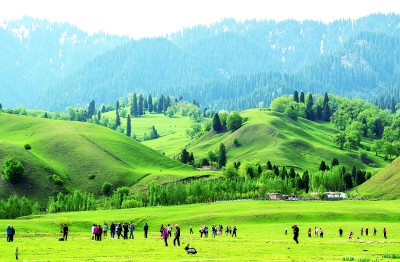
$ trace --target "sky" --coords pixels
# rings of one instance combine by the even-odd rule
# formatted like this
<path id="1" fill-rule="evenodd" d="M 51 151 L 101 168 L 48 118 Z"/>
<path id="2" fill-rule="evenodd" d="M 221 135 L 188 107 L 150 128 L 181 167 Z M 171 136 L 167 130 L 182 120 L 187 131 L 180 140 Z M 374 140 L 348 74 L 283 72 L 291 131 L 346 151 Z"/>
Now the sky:
<path id="1" fill-rule="evenodd" d="M 355 19 L 373 13 L 395 13 L 400 14 L 400 0 L 257 0 L 139 0 L 23 0 L 1 0 L 0 5 L 0 21 L 14 20 L 27 16 L 48 20 L 52 22 L 68 22 L 90 33 L 102 31 L 110 34 L 125 35 L 138 39 L 144 37 L 161 36 L 178 31 L 185 28 L 200 24 L 208 25 L 220 21 L 225 18 L 234 18 L 240 21 L 250 19 L 265 20 L 284 20 L 289 19 L 302 20 L 309 19 L 327 22 L 343 18 L 351 18 Z"/>

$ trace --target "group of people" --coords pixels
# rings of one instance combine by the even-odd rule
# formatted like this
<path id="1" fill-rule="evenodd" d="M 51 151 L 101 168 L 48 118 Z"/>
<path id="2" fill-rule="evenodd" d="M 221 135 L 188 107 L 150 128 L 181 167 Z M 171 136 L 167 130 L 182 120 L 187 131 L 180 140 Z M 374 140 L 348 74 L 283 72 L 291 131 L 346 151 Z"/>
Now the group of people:
<path id="1" fill-rule="evenodd" d="M 292 226 L 293 232 L 293 239 L 298 245 L 299 228 L 296 224 Z M 324 234 L 324 232 L 322 228 L 318 228 L 316 225 L 314 228 L 314 235 L 317 237 L 323 238 Z M 366 227 L 364 232 L 364 228 L 361 228 L 360 233 L 362 237 L 364 233 L 367 237 L 369 233 L 368 227 Z M 385 226 L 383 229 L 383 235 L 386 240 L 387 238 L 387 232 Z M 338 233 L 339 231 L 339 236 L 342 237 L 343 235 L 343 229 L 339 227 Z M 309 227 L 307 233 L 310 239 L 312 235 L 312 231 Z M 351 239 L 352 239 L 354 235 L 354 231 L 351 231 L 348 236 L 350 240 Z M 377 234 L 377 230 L 374 226 L 373 235 L 376 236 Z M 285 235 L 287 235 L 288 234 L 287 227 L 285 230 Z"/>
<path id="2" fill-rule="evenodd" d="M 222 225 L 212 225 L 211 232 L 212 230 L 212 237 L 215 238 L 218 234 L 218 236 L 222 236 L 224 228 Z M 225 232 L 226 236 L 231 235 L 233 238 L 233 236 L 237 237 L 237 227 L 233 225 L 233 229 L 231 226 L 226 226 L 225 228 Z M 209 230 L 208 226 L 204 225 L 199 228 L 200 237 L 201 239 L 203 236 L 207 239 Z M 190 228 L 190 234 L 193 234 L 193 230 L 191 225 Z"/>
<path id="3" fill-rule="evenodd" d="M 122 224 L 118 222 L 117 223 L 111 222 L 110 228 L 110 236 L 113 240 L 116 236 L 119 240 L 122 236 L 123 239 L 128 239 L 128 232 L 129 234 L 129 239 L 134 239 L 134 235 L 135 225 L 131 222 L 126 222 Z M 92 240 L 102 241 L 102 236 L 105 237 L 107 236 L 108 228 L 108 226 L 106 222 L 102 227 L 99 225 L 95 225 L 95 223 L 92 227 Z"/>
<path id="4" fill-rule="evenodd" d="M 166 227 L 162 224 L 160 228 L 161 237 L 162 237 L 165 243 L 165 246 L 168 246 L 168 238 L 172 237 L 172 230 L 173 226 L 170 224 Z M 174 238 L 173 243 L 175 247 L 176 245 L 180 246 L 180 228 L 177 223 L 175 226 Z"/>
<path id="5" fill-rule="evenodd" d="M 7 242 L 13 242 L 15 233 L 15 230 L 13 226 L 9 225 L 8 225 L 6 229 L 7 237 Z"/>

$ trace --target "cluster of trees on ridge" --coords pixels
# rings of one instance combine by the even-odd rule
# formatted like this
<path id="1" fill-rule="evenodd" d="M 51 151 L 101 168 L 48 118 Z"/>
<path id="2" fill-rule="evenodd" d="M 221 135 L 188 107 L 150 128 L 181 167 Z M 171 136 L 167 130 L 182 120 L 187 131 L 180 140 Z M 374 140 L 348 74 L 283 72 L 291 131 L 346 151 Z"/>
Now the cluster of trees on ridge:
<path id="1" fill-rule="evenodd" d="M 400 156 L 400 116 L 400 109 L 399 104 L 392 105 L 390 109 L 381 109 L 377 106 L 359 99 L 350 99 L 342 97 L 338 97 L 327 93 L 323 96 L 317 96 L 310 93 L 306 94 L 295 91 L 293 95 L 284 95 L 271 102 L 271 110 L 283 113 L 294 120 L 300 117 L 313 121 L 323 121 L 330 122 L 339 132 L 333 139 L 334 144 L 342 149 L 346 149 L 350 151 L 356 150 L 360 147 L 362 139 L 367 139 L 374 142 L 373 148 L 363 148 L 368 151 L 374 150 L 377 154 L 384 154 L 386 159 Z"/>

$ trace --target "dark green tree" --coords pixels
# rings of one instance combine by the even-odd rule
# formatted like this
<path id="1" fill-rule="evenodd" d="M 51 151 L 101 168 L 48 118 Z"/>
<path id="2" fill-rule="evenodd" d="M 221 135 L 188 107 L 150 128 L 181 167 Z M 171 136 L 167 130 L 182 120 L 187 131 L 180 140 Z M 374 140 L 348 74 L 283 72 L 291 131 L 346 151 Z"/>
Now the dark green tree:
<path id="1" fill-rule="evenodd" d="M 327 166 L 325 162 L 326 161 L 321 161 L 319 168 L 320 171 L 326 171 L 327 170 Z"/>
<path id="2" fill-rule="evenodd" d="M 189 152 L 185 149 L 184 148 L 181 152 L 180 161 L 181 162 L 185 164 L 188 163 L 189 159 Z"/>
<path id="3" fill-rule="evenodd" d="M 105 113 L 106 112 L 106 108 L 104 104 L 101 106 L 101 113 Z"/>
<path id="4" fill-rule="evenodd" d="M 43 118 L 47 118 L 46 119 L 48 118 L 48 113 L 46 111 L 43 116 Z"/>
<path id="5" fill-rule="evenodd" d="M 143 104 L 144 110 L 142 111 L 148 110 L 149 106 L 148 104 L 148 100 L 143 97 Z M 142 113 L 145 114 L 145 112 Z"/>
<path id="6" fill-rule="evenodd" d="M 102 191 L 102 194 L 106 195 L 110 195 L 112 191 L 111 192 L 112 188 L 112 185 L 108 182 L 104 182 L 102 186 L 101 193 Z"/>
<path id="7" fill-rule="evenodd" d="M 163 112 L 164 104 L 164 97 L 165 96 L 161 95 L 158 101 L 158 104 L 157 113 L 161 113 Z"/>
<path id="8" fill-rule="evenodd" d="M 152 113 L 153 111 L 153 103 L 151 93 L 148 98 L 148 107 L 149 113 Z"/>
<path id="9" fill-rule="evenodd" d="M 322 120 L 326 122 L 329 122 L 330 120 L 331 115 L 331 111 L 328 103 L 324 105 L 322 112 Z"/>
<path id="10" fill-rule="evenodd" d="M 2 108 L 2 104 L 0 102 L 0 111 Z"/>
<path id="11" fill-rule="evenodd" d="M 333 167 L 339 165 L 339 160 L 337 158 L 333 158 L 332 162 L 331 163 L 332 168 Z"/>
<path id="12" fill-rule="evenodd" d="M 219 117 L 218 113 L 215 113 L 213 120 L 213 129 L 215 132 L 219 132 L 222 131 L 222 127 Z"/>
<path id="13" fill-rule="evenodd" d="M 308 193 L 309 191 L 309 174 L 307 170 L 303 173 L 302 180 L 304 187 L 305 192 Z"/>
<path id="14" fill-rule="evenodd" d="M 87 112 L 88 116 L 86 117 L 91 118 L 94 114 L 95 116 L 95 102 L 96 101 L 92 100 L 91 101 L 89 104 Z"/>
<path id="15" fill-rule="evenodd" d="M 116 110 L 116 122 L 115 120 L 116 124 L 116 128 L 117 127 L 121 125 L 119 114 L 118 112 L 120 111 Z"/>
<path id="16" fill-rule="evenodd" d="M 345 173 L 343 176 L 343 181 L 345 185 L 346 190 L 350 190 L 353 186 L 353 182 L 352 177 L 350 173 Z"/>
<path id="17" fill-rule="evenodd" d="M 120 107 L 120 105 L 119 100 L 116 101 L 116 106 L 115 110 L 118 111 Z"/>
<path id="18" fill-rule="evenodd" d="M 131 104 L 130 114 L 134 117 L 138 117 L 138 103 L 136 93 L 133 94 L 132 106 Z"/>
<path id="19" fill-rule="evenodd" d="M 328 94 L 329 93 L 325 92 L 323 104 L 323 109 L 327 104 L 328 106 L 329 99 Z"/>
<path id="20" fill-rule="evenodd" d="M 129 138 L 131 135 L 131 121 L 130 114 L 128 114 L 127 119 L 126 132 L 126 134 Z"/>
<path id="21" fill-rule="evenodd" d="M 226 165 L 227 157 L 226 148 L 224 144 L 222 142 L 219 147 L 218 162 L 219 166 L 222 167 Z"/>
<path id="22" fill-rule="evenodd" d="M 268 159 L 267 164 L 267 170 L 273 170 L 273 168 L 271 163 Z"/>
<path id="23" fill-rule="evenodd" d="M 21 162 L 13 159 L 14 158 L 8 157 L 4 159 L 3 164 L 2 175 L 2 179 L 7 182 L 9 182 L 13 184 L 17 183 L 22 180 L 25 170 Z"/>
<path id="24" fill-rule="evenodd" d="M 301 103 L 305 103 L 305 96 L 303 92 L 302 93 L 301 91 L 300 96 L 299 102 Z"/>
<path id="25" fill-rule="evenodd" d="M 97 120 L 100 120 L 101 118 L 101 112 L 99 109 L 97 112 Z"/>
<path id="26" fill-rule="evenodd" d="M 138 104 L 138 115 L 141 116 L 144 114 L 144 99 L 142 94 L 139 95 Z"/>
<path id="27" fill-rule="evenodd" d="M 291 178 L 295 178 L 296 177 L 296 173 L 295 172 L 294 167 L 291 167 L 289 173 L 289 177 Z"/>
<path id="28" fill-rule="evenodd" d="M 297 102 L 298 104 L 299 100 L 299 95 L 297 89 L 295 92 L 294 90 L 294 94 L 293 98 L 294 102 Z"/>
<path id="29" fill-rule="evenodd" d="M 313 120 L 311 121 L 315 120 L 315 116 L 313 108 L 314 103 L 313 100 L 312 94 L 310 93 L 308 97 L 306 108 L 306 118 L 309 120 Z"/>

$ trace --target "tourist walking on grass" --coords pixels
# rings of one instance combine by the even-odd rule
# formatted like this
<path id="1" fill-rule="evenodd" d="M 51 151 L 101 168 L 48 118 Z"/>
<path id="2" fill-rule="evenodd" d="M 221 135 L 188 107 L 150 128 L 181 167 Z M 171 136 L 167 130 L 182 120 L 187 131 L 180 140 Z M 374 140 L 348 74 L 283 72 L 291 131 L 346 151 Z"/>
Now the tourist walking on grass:
<path id="1" fill-rule="evenodd" d="M 365 235 L 368 236 L 368 233 L 369 231 L 367 226 L 365 230 Z"/>
<path id="2" fill-rule="evenodd" d="M 116 226 L 116 231 L 118 238 L 119 240 L 122 233 L 122 227 L 120 223 L 118 222 Z"/>
<path id="3" fill-rule="evenodd" d="M 314 230 L 315 236 L 318 236 L 319 231 L 317 226 L 315 226 Z"/>
<path id="4" fill-rule="evenodd" d="M 310 239 L 311 235 L 311 231 L 312 233 L 311 228 L 309 228 L 308 231 L 308 236 Z"/>
<path id="5" fill-rule="evenodd" d="M 349 239 L 352 239 L 353 235 L 353 234 L 352 230 L 349 234 Z"/>
<path id="6" fill-rule="evenodd" d="M 236 233 L 237 231 L 237 229 L 235 225 L 233 228 L 232 238 L 233 236 L 237 237 Z"/>
<path id="7" fill-rule="evenodd" d="M 107 236 L 108 227 L 106 223 L 104 223 L 103 228 L 103 238 Z"/>
<path id="8" fill-rule="evenodd" d="M 67 241 L 68 233 L 68 228 L 67 224 L 64 224 L 63 229 L 62 227 L 63 234 L 63 238 L 66 242 Z"/>
<path id="9" fill-rule="evenodd" d="M 376 236 L 377 232 L 377 230 L 374 226 L 374 231 L 373 235 Z"/>
<path id="10" fill-rule="evenodd" d="M 340 237 L 342 237 L 343 233 L 342 227 L 341 229 L 340 227 L 339 232 Z"/>
<path id="11" fill-rule="evenodd" d="M 320 228 L 320 238 L 323 238 L 323 235 L 324 233 L 322 228 Z"/>
<path id="12" fill-rule="evenodd" d="M 387 239 L 387 234 L 385 226 L 383 229 L 383 234 L 385 239 Z"/>
<path id="13" fill-rule="evenodd" d="M 7 229 L 6 227 L 7 238 L 7 242 L 11 242 L 12 236 L 12 229 L 10 225 L 8 225 Z"/>
<path id="14" fill-rule="evenodd" d="M 167 241 L 168 237 L 168 233 L 167 229 L 163 227 L 163 224 L 161 227 L 161 235 L 164 240 L 165 244 L 165 246 L 168 246 L 168 242 Z"/>
<path id="15" fill-rule="evenodd" d="M 147 222 L 144 227 L 144 236 L 146 239 L 148 234 L 148 230 L 149 228 Z"/>
<path id="16" fill-rule="evenodd" d="M 124 239 L 128 239 L 128 225 L 129 224 L 125 223 L 123 225 L 123 232 L 124 230 L 123 237 Z"/>
<path id="17" fill-rule="evenodd" d="M 293 225 L 292 227 L 293 231 L 293 235 L 294 235 L 293 239 L 296 243 L 296 244 L 300 243 L 298 241 L 299 231 L 299 227 L 297 225 Z"/>
<path id="18" fill-rule="evenodd" d="M 11 242 L 13 242 L 15 233 L 15 230 L 13 226 L 11 226 Z"/>
<path id="19" fill-rule="evenodd" d="M 110 234 L 111 238 L 114 238 L 116 229 L 116 225 L 112 222 L 110 228 Z"/>
<path id="20" fill-rule="evenodd" d="M 363 236 L 363 230 L 364 232 L 363 228 L 361 228 L 360 233 L 361 236 Z"/>
<path id="21" fill-rule="evenodd" d="M 176 241 L 179 247 L 180 245 L 180 239 L 179 241 L 180 235 L 180 229 L 177 223 L 175 226 L 176 230 L 175 231 L 174 242 L 174 246 L 176 246 Z"/>
<path id="22" fill-rule="evenodd" d="M 129 224 L 130 236 L 129 237 L 130 239 L 134 239 L 134 232 L 135 228 L 133 223 L 131 223 Z"/>
<path id="23" fill-rule="evenodd" d="M 193 234 L 193 229 L 191 225 L 190 228 L 190 234 Z"/>

